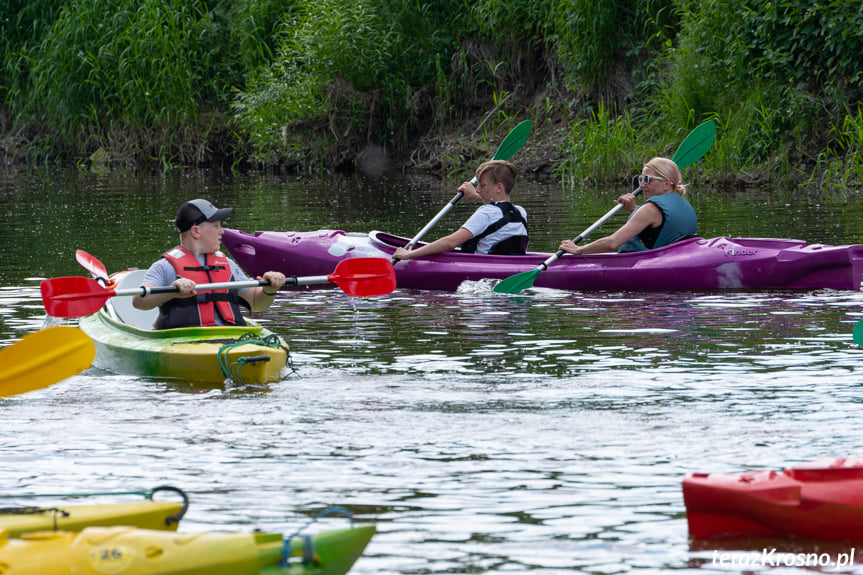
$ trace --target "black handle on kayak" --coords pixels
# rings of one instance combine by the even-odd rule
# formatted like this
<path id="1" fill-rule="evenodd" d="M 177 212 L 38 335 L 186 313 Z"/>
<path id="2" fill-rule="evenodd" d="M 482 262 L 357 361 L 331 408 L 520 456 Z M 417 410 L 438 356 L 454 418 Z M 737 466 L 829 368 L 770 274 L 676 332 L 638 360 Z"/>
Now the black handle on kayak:
<path id="1" fill-rule="evenodd" d="M 179 494 L 183 501 L 181 510 L 176 514 L 168 517 L 164 520 L 167 527 L 179 522 L 188 510 L 189 503 L 189 499 L 186 493 L 182 490 L 172 486 L 164 485 L 153 488 L 150 493 L 149 498 L 152 500 L 155 493 L 159 491 L 170 491 Z"/>

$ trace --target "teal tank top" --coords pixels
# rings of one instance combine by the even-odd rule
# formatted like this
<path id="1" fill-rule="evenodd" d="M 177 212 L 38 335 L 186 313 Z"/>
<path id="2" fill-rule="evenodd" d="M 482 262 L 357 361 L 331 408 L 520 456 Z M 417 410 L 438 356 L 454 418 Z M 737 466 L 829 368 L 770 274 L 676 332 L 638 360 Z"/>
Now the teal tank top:
<path id="1" fill-rule="evenodd" d="M 646 200 L 655 204 L 663 212 L 664 222 L 657 235 L 656 230 L 649 228 L 627 242 L 617 250 L 621 253 L 643 251 L 648 249 L 657 248 L 670 244 L 684 237 L 695 235 L 697 226 L 697 218 L 694 210 L 687 200 L 676 193 L 666 193 Z M 645 243 L 645 239 L 651 236 L 656 237 L 654 244 L 648 247 Z M 630 218 L 636 213 L 637 209 L 630 214 Z"/>

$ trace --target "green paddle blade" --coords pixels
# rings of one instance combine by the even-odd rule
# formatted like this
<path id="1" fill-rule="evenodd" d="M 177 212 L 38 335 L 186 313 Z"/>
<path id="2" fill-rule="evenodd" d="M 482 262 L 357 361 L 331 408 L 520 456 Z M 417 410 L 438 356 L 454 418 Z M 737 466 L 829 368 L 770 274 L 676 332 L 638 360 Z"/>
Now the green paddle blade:
<path id="1" fill-rule="evenodd" d="M 712 119 L 699 125 L 685 138 L 672 158 L 680 170 L 687 168 L 701 159 L 711 147 L 714 142 L 716 133 L 716 124 Z"/>
<path id="2" fill-rule="evenodd" d="M 529 136 L 531 129 L 531 120 L 525 120 L 520 123 L 514 128 L 509 133 L 499 147 L 492 160 L 509 160 L 524 144 Z"/>
<path id="3" fill-rule="evenodd" d="M 863 320 L 860 320 L 855 326 L 853 330 L 853 341 L 859 345 L 863 346 Z"/>
<path id="4" fill-rule="evenodd" d="M 492 290 L 497 293 L 517 294 L 526 289 L 532 287 L 536 277 L 540 273 L 541 269 L 535 269 L 530 271 L 517 274 L 508 277 L 500 281 Z"/>

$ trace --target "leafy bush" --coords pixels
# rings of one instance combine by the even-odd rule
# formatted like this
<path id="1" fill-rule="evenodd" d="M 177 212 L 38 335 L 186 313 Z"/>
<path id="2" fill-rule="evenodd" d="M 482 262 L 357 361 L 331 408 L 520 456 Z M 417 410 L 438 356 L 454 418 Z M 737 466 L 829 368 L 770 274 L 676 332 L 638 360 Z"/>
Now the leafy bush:
<path id="1" fill-rule="evenodd" d="M 296 18 L 289 23 L 290 32 L 280 46 L 273 64 L 261 72 L 237 98 L 234 108 L 260 160 L 269 161 L 280 156 L 284 149 L 299 149 L 309 144 L 310 132 L 296 125 L 290 135 L 282 128 L 291 123 L 325 122 L 335 142 L 365 141 L 398 143 L 419 126 L 429 110 L 430 90 L 437 84 L 453 43 L 452 23 L 461 20 L 461 4 L 452 2 L 420 2 L 405 0 L 322 0 L 304 3 Z"/>
<path id="2" fill-rule="evenodd" d="M 863 11 L 860 3 L 832 2 L 826 4 L 817 0 L 700 0 L 683 2 L 683 15 L 678 47 L 668 51 L 668 87 L 655 102 L 655 113 L 677 126 L 718 114 L 724 118 L 725 155 L 719 162 L 725 169 L 752 170 L 759 166 L 787 180 L 814 159 L 805 157 L 806 151 L 827 146 L 825 126 L 834 126 L 840 122 L 849 103 L 860 97 L 861 71 L 856 56 L 863 47 Z"/>
<path id="3" fill-rule="evenodd" d="M 231 122 L 219 118 L 234 88 L 243 86 L 249 65 L 265 62 L 271 55 L 268 47 L 276 41 L 282 11 L 291 8 L 283 2 L 243 0 L 208 1 L 202 0 L 71 0 L 63 4 L 50 28 L 41 37 L 38 45 L 29 51 L 28 94 L 18 102 L 22 111 L 39 120 L 39 124 L 59 146 L 85 154 L 100 146 L 137 157 L 155 157 L 161 161 L 202 162 L 212 130 L 224 130 Z"/>

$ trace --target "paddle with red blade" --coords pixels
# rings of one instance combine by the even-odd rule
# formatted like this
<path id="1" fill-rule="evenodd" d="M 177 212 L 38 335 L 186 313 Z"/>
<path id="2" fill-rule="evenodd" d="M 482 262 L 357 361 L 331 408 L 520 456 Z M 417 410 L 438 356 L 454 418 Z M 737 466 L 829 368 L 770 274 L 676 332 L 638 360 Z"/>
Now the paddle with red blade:
<path id="1" fill-rule="evenodd" d="M 104 285 L 108 283 L 108 274 L 106 268 L 102 262 L 93 256 L 82 250 L 78 249 L 76 252 L 76 259 L 78 263 L 88 270 L 96 281 L 103 280 Z"/>
<path id="2" fill-rule="evenodd" d="M 79 317 L 94 314 L 112 297 L 179 292 L 175 286 L 145 287 L 126 289 L 106 289 L 93 279 L 81 277 L 62 277 L 45 280 L 40 284 L 43 303 L 49 316 L 57 317 Z M 381 258 L 352 258 L 340 262 L 332 274 L 324 276 L 288 277 L 286 284 L 300 286 L 327 283 L 335 283 L 348 295 L 356 297 L 368 297 L 389 294 L 396 288 L 395 273 L 392 264 L 388 260 Z M 200 284 L 196 286 L 196 291 L 238 289 L 271 285 L 267 280 L 249 280 L 245 281 Z"/>

